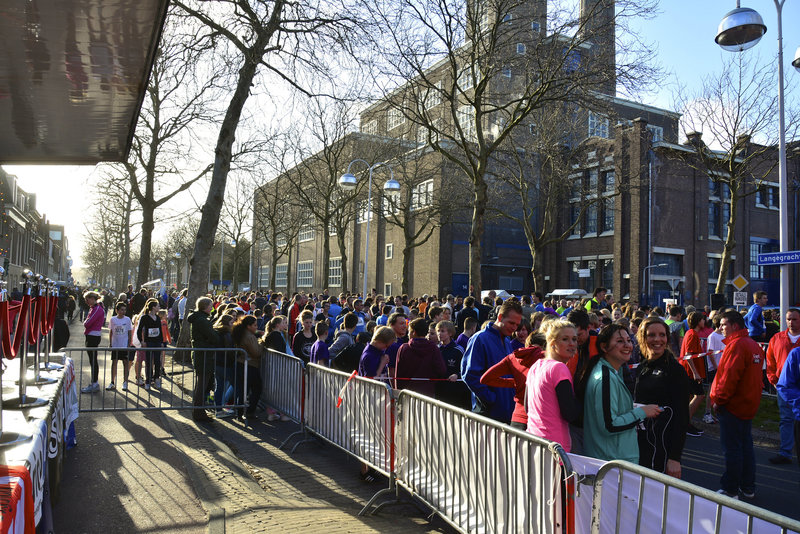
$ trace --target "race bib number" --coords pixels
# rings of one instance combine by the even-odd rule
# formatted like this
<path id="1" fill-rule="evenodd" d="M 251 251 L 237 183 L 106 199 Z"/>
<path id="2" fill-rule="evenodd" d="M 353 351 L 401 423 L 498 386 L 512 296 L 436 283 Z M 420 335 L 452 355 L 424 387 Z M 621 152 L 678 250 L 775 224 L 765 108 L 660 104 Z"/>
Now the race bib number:
<path id="1" fill-rule="evenodd" d="M 160 329 L 158 328 L 148 328 L 147 337 L 153 338 L 158 337 L 160 333 Z"/>

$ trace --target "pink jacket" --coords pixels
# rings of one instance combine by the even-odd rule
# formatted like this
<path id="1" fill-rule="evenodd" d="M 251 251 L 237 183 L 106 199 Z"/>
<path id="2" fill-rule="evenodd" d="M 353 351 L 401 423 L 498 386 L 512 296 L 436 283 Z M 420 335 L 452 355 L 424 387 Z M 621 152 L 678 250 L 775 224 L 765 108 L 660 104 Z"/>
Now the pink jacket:
<path id="1" fill-rule="evenodd" d="M 102 304 L 98 303 L 91 308 L 89 313 L 84 322 L 85 331 L 84 334 L 89 335 L 93 332 L 100 332 L 105 321 L 105 310 Z"/>

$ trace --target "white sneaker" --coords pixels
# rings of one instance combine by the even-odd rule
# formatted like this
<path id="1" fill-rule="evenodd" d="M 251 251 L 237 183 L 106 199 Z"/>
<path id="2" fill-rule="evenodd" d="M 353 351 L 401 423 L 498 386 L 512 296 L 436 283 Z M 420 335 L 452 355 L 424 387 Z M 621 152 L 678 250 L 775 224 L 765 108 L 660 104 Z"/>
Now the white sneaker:
<path id="1" fill-rule="evenodd" d="M 114 382 L 112 382 L 108 384 L 105 389 L 109 391 L 113 390 L 115 389 L 115 385 Z"/>
<path id="2" fill-rule="evenodd" d="M 93 393 L 99 391 L 99 384 L 96 382 L 94 382 L 81 389 L 81 393 Z"/>
<path id="3" fill-rule="evenodd" d="M 145 382 L 143 378 L 138 378 L 136 381 L 137 385 L 140 386 L 140 387 L 145 385 Z"/>
<path id="4" fill-rule="evenodd" d="M 160 378 L 156 378 L 154 381 L 154 387 L 159 388 L 161 388 L 161 380 Z"/>
<path id="5" fill-rule="evenodd" d="M 708 413 L 704 415 L 703 419 L 702 419 L 704 423 L 709 424 L 713 424 L 717 423 L 717 420 L 709 413 Z"/>
<path id="6" fill-rule="evenodd" d="M 122 388 L 123 391 L 127 391 L 128 389 L 128 382 L 126 379 L 123 383 Z"/>

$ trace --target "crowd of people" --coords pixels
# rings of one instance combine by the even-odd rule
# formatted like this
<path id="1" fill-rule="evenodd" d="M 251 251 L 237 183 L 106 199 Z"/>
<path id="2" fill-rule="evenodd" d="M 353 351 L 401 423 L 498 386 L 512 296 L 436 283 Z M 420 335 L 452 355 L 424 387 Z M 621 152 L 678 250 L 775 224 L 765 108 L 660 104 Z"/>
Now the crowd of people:
<path id="1" fill-rule="evenodd" d="M 160 352 L 146 349 L 163 346 L 178 335 L 185 316 L 190 326 L 197 383 L 194 393 L 194 419 L 206 421 L 212 418 L 203 408 L 210 392 L 218 405 L 217 418 L 234 414 L 224 406 L 247 399 L 248 411 L 237 415 L 253 418 L 261 391 L 260 363 L 267 348 L 313 363 L 389 382 L 393 388 L 416 391 L 561 444 L 565 450 L 604 460 L 623 459 L 681 478 L 681 458 L 686 438 L 702 434 L 691 418 L 704 406 L 702 421 L 719 425 L 725 467 L 719 492 L 735 498 L 755 497 L 755 465 L 751 426 L 765 388 L 776 387 L 780 415 L 781 446 L 772 463 L 790 463 L 793 447 L 800 442 L 800 310 L 792 307 L 786 314 L 788 328 L 782 332 L 764 306 L 768 295 L 756 291 L 753 305 L 744 314 L 734 310 L 670 306 L 668 310 L 614 302 L 604 288 L 597 288 L 590 299 L 548 301 L 539 293 L 501 299 L 491 292 L 484 298 L 424 295 L 420 298 L 316 294 L 287 296 L 274 292 L 251 292 L 202 298 L 187 306 L 186 291 L 161 295 L 161 300 L 130 290 L 118 296 L 109 339 L 113 357 L 112 382 L 106 387 L 113 390 L 117 361 L 123 361 L 123 389 L 127 389 L 130 364 L 136 359 L 136 382 L 147 388 L 160 386 Z M 100 344 L 99 294 L 88 292 L 80 299 L 88 304 L 85 323 L 87 348 Z M 83 390 L 89 393 L 98 390 L 95 355 L 90 355 L 93 382 Z M 243 348 L 248 357 L 238 359 L 221 348 Z M 269 409 L 267 420 L 289 420 Z M 375 476 L 364 465 L 361 476 L 369 481 Z M 244 365 L 252 368 L 243 384 Z"/>

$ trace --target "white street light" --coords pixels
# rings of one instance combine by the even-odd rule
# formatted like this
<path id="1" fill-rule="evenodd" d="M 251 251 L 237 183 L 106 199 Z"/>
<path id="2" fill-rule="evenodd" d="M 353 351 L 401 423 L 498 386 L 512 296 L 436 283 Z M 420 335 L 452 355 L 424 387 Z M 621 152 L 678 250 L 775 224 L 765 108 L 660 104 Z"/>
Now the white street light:
<path id="1" fill-rule="evenodd" d="M 789 247 L 788 232 L 788 200 L 785 127 L 782 23 L 782 10 L 786 0 L 773 0 L 777 11 L 778 37 L 778 100 L 779 122 L 779 244 L 780 252 L 787 252 Z M 767 31 L 760 14 L 750 8 L 741 8 L 737 0 L 737 8 L 726 15 L 720 24 L 715 41 L 726 51 L 742 51 L 754 46 Z M 789 268 L 787 264 L 781 264 L 779 281 L 781 328 L 786 329 L 785 318 L 789 302 Z M 800 70 L 800 50 L 799 48 L 791 65 Z"/>
<path id="2" fill-rule="evenodd" d="M 347 172 L 340 177 L 339 184 L 343 189 L 353 189 L 356 187 L 358 180 L 350 171 L 351 166 L 357 162 L 361 162 L 368 166 L 368 192 L 366 225 L 365 252 L 363 280 L 363 289 L 362 298 L 366 299 L 368 284 L 369 240 L 369 231 L 371 215 L 371 206 L 372 178 L 373 170 L 381 166 L 388 166 L 392 177 L 384 185 L 384 191 L 391 193 L 396 192 L 400 190 L 400 184 L 394 178 L 392 167 L 388 162 L 379 162 L 371 165 L 366 161 L 362 159 L 353 159 L 348 166 Z"/>
<path id="3" fill-rule="evenodd" d="M 669 264 L 665 263 L 655 264 L 649 265 L 643 268 L 642 273 L 642 284 L 645 289 L 645 297 L 649 297 L 650 291 L 651 280 L 652 276 L 647 280 L 647 286 L 644 285 L 644 281 L 648 270 L 659 267 L 665 267 Z"/>

